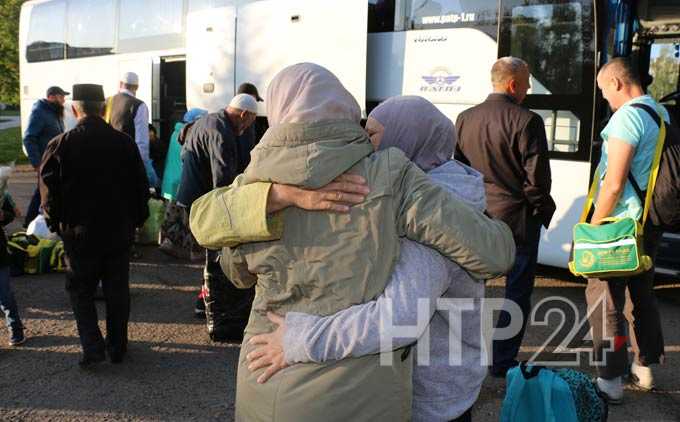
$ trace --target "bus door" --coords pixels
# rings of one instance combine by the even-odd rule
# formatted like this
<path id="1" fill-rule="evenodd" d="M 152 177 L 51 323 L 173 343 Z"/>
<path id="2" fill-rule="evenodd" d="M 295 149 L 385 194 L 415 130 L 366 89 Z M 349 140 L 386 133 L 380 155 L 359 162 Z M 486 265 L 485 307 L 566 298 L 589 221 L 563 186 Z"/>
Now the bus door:
<path id="1" fill-rule="evenodd" d="M 184 56 L 173 56 L 171 57 L 162 57 L 154 65 L 154 73 L 153 104 L 155 105 L 153 115 L 153 124 L 159 130 L 158 134 L 165 145 L 169 145 L 169 139 L 173 131 L 175 123 L 181 122 L 184 114 L 187 110 L 186 101 L 186 60 Z"/>
<path id="2" fill-rule="evenodd" d="M 234 95 L 234 65 L 236 26 L 236 8 L 227 1 L 199 2 L 191 1 L 186 21 L 186 99 L 188 108 L 201 108 L 213 112 L 225 107 Z M 205 3 L 209 7 L 197 7 Z"/>
<path id="3" fill-rule="evenodd" d="M 647 93 L 665 106 L 675 124 L 680 124 L 680 3 L 654 0 L 643 0 L 638 3 L 637 12 L 640 22 L 640 27 L 638 33 L 638 40 L 636 44 L 638 64 Z M 664 233 L 659 245 L 659 249 L 655 267 L 657 274 L 657 281 L 666 278 L 672 281 L 680 281 L 680 233 Z"/>
<path id="4" fill-rule="evenodd" d="M 237 23 L 235 87 L 246 81 L 255 84 L 261 94 L 265 93 L 269 83 L 277 73 L 285 67 L 300 62 L 312 62 L 326 67 L 336 75 L 365 111 L 366 82 L 367 30 L 368 7 L 365 0 L 296 0 L 292 1 L 266 0 L 244 4 L 237 9 Z M 265 114 L 264 104 L 260 103 L 260 114 Z"/>
<path id="5" fill-rule="evenodd" d="M 572 239 L 572 229 L 580 216 L 589 185 L 590 175 L 591 138 L 599 136 L 599 130 L 594 128 L 593 119 L 596 90 L 596 40 L 595 9 L 592 0 L 501 0 L 498 57 L 513 56 L 524 59 L 530 66 L 532 87 L 523 103 L 543 117 L 551 160 L 552 180 L 552 195 L 557 204 L 557 210 L 547 231 L 542 233 L 539 257 L 539 263 L 562 267 L 567 265 Z"/>

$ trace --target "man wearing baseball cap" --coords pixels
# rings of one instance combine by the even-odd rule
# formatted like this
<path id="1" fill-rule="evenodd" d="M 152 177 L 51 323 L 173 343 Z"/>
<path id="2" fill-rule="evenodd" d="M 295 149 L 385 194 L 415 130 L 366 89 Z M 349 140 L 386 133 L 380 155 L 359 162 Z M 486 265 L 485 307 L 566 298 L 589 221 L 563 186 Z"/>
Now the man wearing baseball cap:
<path id="1" fill-rule="evenodd" d="M 113 128 L 129 135 L 136 143 L 143 161 L 150 186 L 154 187 L 157 186 L 158 179 L 151 162 L 149 154 L 149 110 L 146 104 L 135 96 L 139 87 L 139 78 L 137 74 L 133 72 L 126 72 L 120 77 L 119 89 L 119 93 L 107 99 L 106 104 L 105 119 Z"/>
<path id="2" fill-rule="evenodd" d="M 183 167 L 177 202 L 188 208 L 199 197 L 216 188 L 230 185 L 238 174 L 242 173 L 247 165 L 246 159 L 238 144 L 244 141 L 242 136 L 255 120 L 257 113 L 257 102 L 254 96 L 247 94 L 237 94 L 225 109 L 206 115 L 197 121 L 187 135 L 182 153 Z M 209 335 L 213 341 L 239 340 L 247 321 L 253 297 L 253 291 L 236 289 L 225 277 L 218 262 L 218 251 L 207 250 L 204 274 L 204 282 L 207 326 Z"/>
<path id="3" fill-rule="evenodd" d="M 136 146 L 130 137 L 114 129 L 103 120 L 104 93 L 101 85 L 79 84 L 73 86 L 73 111 L 78 121 L 75 128 L 49 141 L 40 168 L 40 183 L 43 207 L 49 226 L 62 237 L 67 260 L 66 289 L 69 295 L 82 347 L 83 355 L 79 363 L 84 368 L 100 362 L 108 355 L 112 363 L 121 363 L 127 351 L 127 330 L 130 308 L 129 281 L 129 258 L 134 230 L 143 224 L 149 214 L 148 207 L 149 188 L 142 161 Z M 106 304 L 106 342 L 100 332 L 94 298 L 95 292 L 101 280 Z"/>
<path id="4" fill-rule="evenodd" d="M 50 140 L 64 132 L 64 112 L 65 96 L 70 94 L 58 86 L 52 86 L 47 89 L 45 98 L 37 101 L 33 106 L 23 140 L 24 149 L 33 168 L 37 170 L 46 147 Z M 27 227 L 32 220 L 36 218 L 39 212 L 40 200 L 40 195 L 37 186 L 32 198 L 25 216 L 24 226 Z"/>

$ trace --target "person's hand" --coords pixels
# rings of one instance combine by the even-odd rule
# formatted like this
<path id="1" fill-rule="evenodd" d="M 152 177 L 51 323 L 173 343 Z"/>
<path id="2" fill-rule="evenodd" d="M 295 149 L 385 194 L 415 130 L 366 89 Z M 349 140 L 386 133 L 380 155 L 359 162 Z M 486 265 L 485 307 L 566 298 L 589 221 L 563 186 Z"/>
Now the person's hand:
<path id="1" fill-rule="evenodd" d="M 254 346 L 258 346 L 251 352 L 247 354 L 248 370 L 253 371 L 266 367 L 265 371 L 258 377 L 257 382 L 263 384 L 270 378 L 279 371 L 289 366 L 285 361 L 283 344 L 283 340 L 286 329 L 285 318 L 274 313 L 268 312 L 267 316 L 270 321 L 278 326 L 276 330 L 268 334 L 263 334 L 254 336 L 249 340 L 248 344 Z"/>
<path id="2" fill-rule="evenodd" d="M 270 190 L 267 206 L 267 213 L 273 213 L 287 207 L 292 206 L 311 211 L 327 211 L 343 213 L 349 212 L 351 206 L 362 203 L 370 191 L 364 178 L 358 175 L 344 174 L 339 176 L 329 184 L 317 190 L 310 190 L 288 185 L 273 184 Z"/>

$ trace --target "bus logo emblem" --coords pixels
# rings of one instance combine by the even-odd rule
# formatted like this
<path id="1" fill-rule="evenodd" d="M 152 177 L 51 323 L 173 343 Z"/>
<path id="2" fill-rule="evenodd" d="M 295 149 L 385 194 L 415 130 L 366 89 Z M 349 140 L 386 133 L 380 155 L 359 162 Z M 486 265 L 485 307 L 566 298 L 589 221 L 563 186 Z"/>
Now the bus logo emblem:
<path id="1" fill-rule="evenodd" d="M 445 92 L 452 93 L 461 91 L 461 86 L 455 83 L 460 79 L 460 76 L 452 75 L 446 68 L 437 68 L 432 71 L 430 75 L 426 75 L 422 76 L 422 80 L 426 83 L 421 86 L 420 92 L 432 93 Z"/>

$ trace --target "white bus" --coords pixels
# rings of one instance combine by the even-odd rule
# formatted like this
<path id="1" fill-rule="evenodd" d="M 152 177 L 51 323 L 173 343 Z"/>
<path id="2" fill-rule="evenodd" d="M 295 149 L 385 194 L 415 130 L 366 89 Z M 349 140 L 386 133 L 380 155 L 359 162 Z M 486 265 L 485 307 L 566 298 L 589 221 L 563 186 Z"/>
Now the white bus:
<path id="1" fill-rule="evenodd" d="M 484 100 L 491 90 L 489 70 L 496 58 L 510 55 L 524 58 L 532 68 L 532 87 L 525 104 L 543 116 L 551 155 L 553 192 L 558 208 L 550 227 L 542 233 L 539 263 L 566 268 L 571 240 L 571 230 L 581 211 L 592 170 L 591 161 L 597 158 L 598 127 L 608 112 L 595 86 L 596 67 L 613 55 L 630 54 L 634 28 L 650 29 L 658 22 L 672 23 L 662 32 L 646 31 L 649 46 L 659 38 L 672 42 L 680 37 L 680 8 L 674 1 L 638 2 L 641 11 L 649 14 L 640 27 L 628 0 L 160 0 L 37 0 L 24 3 L 21 15 L 20 46 L 22 122 L 26 122 L 31 106 L 51 84 L 66 87 L 83 82 L 103 84 L 107 96 L 116 93 L 120 73 L 132 70 L 140 75 L 139 97 L 150 105 L 152 122 L 159 127 L 162 138 L 169 136 L 171 125 L 186 108 L 201 107 L 212 111 L 223 108 L 241 82 L 253 82 L 262 92 L 281 68 L 304 60 L 319 63 L 335 73 L 362 106 L 365 115 L 382 100 L 395 95 L 422 95 L 431 101 L 454 121 L 460 112 Z"/>

